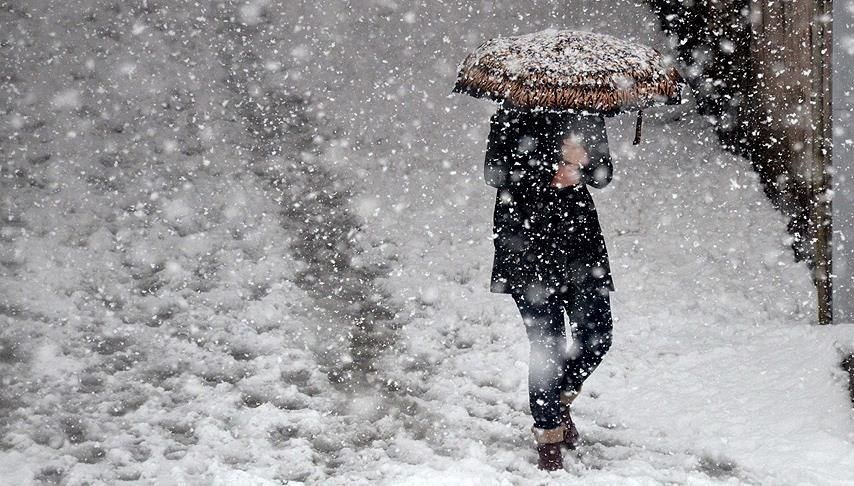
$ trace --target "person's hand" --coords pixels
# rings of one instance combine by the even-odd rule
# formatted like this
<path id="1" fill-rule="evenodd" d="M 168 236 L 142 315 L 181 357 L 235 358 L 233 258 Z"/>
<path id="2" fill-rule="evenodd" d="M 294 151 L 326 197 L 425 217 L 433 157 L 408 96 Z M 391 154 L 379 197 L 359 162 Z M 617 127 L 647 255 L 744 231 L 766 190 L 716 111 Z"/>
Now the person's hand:
<path id="1" fill-rule="evenodd" d="M 562 162 L 559 166 L 550 184 L 551 187 L 562 188 L 577 185 L 581 179 L 580 169 L 589 163 L 589 159 L 587 153 L 581 144 L 573 137 L 567 137 L 562 144 Z"/>
<path id="2" fill-rule="evenodd" d="M 562 151 L 562 158 L 564 163 L 572 165 L 576 165 L 580 168 L 588 165 L 589 161 L 587 152 L 575 136 L 564 138 L 561 149 Z"/>
<path id="3" fill-rule="evenodd" d="M 561 163 L 558 168 L 550 184 L 551 187 L 555 187 L 559 189 L 566 187 L 573 186 L 579 183 L 581 178 L 580 167 L 577 165 L 565 163 Z"/>

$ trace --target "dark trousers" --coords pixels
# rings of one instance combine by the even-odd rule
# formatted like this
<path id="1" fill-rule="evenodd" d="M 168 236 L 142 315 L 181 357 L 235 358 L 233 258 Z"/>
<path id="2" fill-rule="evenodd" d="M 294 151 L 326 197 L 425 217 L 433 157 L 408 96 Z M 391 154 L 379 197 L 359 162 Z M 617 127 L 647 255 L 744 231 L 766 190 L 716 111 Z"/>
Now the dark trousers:
<path id="1" fill-rule="evenodd" d="M 524 322 L 530 345 L 529 376 L 529 399 L 536 428 L 551 429 L 560 425 L 560 391 L 577 391 L 600 362 L 612 343 L 612 319 L 608 289 L 581 288 L 566 294 L 553 294 L 544 300 L 533 301 L 515 293 L 513 296 Z M 571 326 L 573 345 L 567 348 L 566 330 L 564 311 L 576 326 Z"/>

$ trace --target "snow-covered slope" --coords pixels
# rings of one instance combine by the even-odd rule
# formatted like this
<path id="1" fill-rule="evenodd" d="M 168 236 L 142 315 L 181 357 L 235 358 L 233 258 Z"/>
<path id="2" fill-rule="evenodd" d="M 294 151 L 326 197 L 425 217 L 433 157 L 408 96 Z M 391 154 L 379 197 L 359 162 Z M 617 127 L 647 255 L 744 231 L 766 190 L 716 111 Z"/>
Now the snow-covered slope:
<path id="1" fill-rule="evenodd" d="M 627 1 L 417 2 L 376 1 L 112 2 L 89 0 L 22 2 L 0 11 L 2 90 L 2 264 L 0 276 L 0 484 L 280 484 L 284 482 L 316 484 L 658 484 L 663 483 L 846 484 L 854 465 L 854 433 L 836 348 L 854 343 L 850 326 L 812 328 L 814 298 L 806 269 L 790 260 L 782 218 L 767 204 L 745 160 L 721 152 L 706 122 L 693 115 L 647 123 L 642 146 L 630 146 L 631 116 L 608 121 L 618 178 L 596 198 L 614 269 L 615 345 L 577 403 L 583 448 L 565 461 L 567 471 L 549 474 L 535 470 L 525 387 L 527 347 L 519 318 L 509 297 L 488 293 L 492 193 L 480 177 L 490 104 L 449 94 L 457 61 L 488 36 L 554 27 L 585 28 L 667 48 L 645 7 Z M 349 376 L 374 367 L 365 379 Z"/>

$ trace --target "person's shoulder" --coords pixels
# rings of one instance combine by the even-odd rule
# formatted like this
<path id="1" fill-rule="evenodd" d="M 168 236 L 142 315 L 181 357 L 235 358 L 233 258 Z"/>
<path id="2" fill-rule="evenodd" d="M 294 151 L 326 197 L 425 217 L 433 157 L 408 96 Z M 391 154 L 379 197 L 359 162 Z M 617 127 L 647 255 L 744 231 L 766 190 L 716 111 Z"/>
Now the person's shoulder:
<path id="1" fill-rule="evenodd" d="M 568 111 L 567 116 L 570 122 L 582 126 L 595 126 L 604 125 L 604 115 L 596 113 L 584 112 L 577 113 L 569 112 Z"/>
<path id="2" fill-rule="evenodd" d="M 578 133 L 585 137 L 600 138 L 606 127 L 604 116 L 599 114 L 582 114 L 572 117 L 570 124 L 570 130 Z"/>
<path id="3" fill-rule="evenodd" d="M 525 125 L 522 119 L 522 113 L 517 110 L 505 108 L 504 106 L 498 108 L 491 118 L 491 123 L 493 127 L 503 131 L 512 130 L 518 130 L 521 125 Z"/>

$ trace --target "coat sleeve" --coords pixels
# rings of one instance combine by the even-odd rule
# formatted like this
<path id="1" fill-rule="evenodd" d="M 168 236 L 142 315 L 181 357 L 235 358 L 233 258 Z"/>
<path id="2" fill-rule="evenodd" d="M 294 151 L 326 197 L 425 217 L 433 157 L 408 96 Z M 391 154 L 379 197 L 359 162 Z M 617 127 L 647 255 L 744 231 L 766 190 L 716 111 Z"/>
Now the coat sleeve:
<path id="1" fill-rule="evenodd" d="M 585 138 L 588 152 L 589 164 L 582 169 L 582 181 L 587 184 L 595 188 L 603 188 L 611 182 L 613 175 L 613 166 L 609 150 L 607 135 L 604 117 L 599 116 L 591 119 L 589 123 L 585 125 Z"/>
<path id="2" fill-rule="evenodd" d="M 496 188 L 506 187 L 509 183 L 512 160 L 514 140 L 509 139 L 512 132 L 510 128 L 510 118 L 506 111 L 500 109 L 491 117 L 490 127 L 484 164 L 484 177 L 486 184 Z"/>

